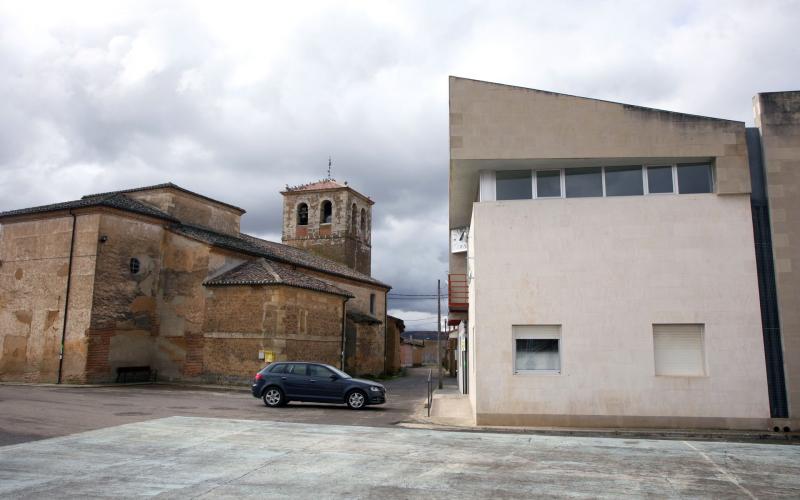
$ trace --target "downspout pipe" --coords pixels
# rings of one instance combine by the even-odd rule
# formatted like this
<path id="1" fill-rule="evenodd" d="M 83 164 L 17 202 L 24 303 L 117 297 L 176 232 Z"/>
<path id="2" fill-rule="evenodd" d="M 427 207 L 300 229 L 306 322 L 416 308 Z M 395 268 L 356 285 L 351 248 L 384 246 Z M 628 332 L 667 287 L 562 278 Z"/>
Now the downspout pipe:
<path id="1" fill-rule="evenodd" d="M 346 329 L 346 304 L 349 299 L 346 296 L 342 304 L 342 325 L 341 348 L 341 364 L 340 369 L 345 372 L 345 361 Z"/>
<path id="2" fill-rule="evenodd" d="M 388 291 L 384 293 L 384 316 L 383 320 L 384 328 L 384 371 L 383 369 L 384 374 L 388 374 L 387 371 L 388 347 L 387 343 L 388 333 Z"/>
<path id="3" fill-rule="evenodd" d="M 57 376 L 57 384 L 62 384 L 63 363 L 65 351 L 65 342 L 68 319 L 69 303 L 73 262 L 74 249 L 76 229 L 76 216 L 70 208 L 69 213 L 72 217 L 72 224 L 68 264 L 67 279 L 65 295 L 64 317 L 63 320 L 60 345 L 58 373 Z"/>

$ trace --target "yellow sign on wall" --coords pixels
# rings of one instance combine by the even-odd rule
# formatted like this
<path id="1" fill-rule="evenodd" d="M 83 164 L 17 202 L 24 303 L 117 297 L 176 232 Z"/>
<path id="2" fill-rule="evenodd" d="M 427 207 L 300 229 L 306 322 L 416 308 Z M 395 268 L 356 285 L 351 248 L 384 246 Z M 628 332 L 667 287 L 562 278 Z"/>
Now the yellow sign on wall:
<path id="1" fill-rule="evenodd" d="M 272 363 L 275 359 L 275 354 L 273 351 L 259 350 L 259 351 L 258 359 L 263 360 L 267 363 Z"/>

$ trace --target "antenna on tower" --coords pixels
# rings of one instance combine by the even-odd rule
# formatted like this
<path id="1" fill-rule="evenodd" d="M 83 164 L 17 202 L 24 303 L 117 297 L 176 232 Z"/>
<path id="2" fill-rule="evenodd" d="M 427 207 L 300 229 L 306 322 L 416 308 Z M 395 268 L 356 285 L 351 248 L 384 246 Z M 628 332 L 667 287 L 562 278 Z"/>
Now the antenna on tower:
<path id="1" fill-rule="evenodd" d="M 328 164 L 327 179 L 330 180 L 331 180 L 331 174 L 332 160 L 330 156 L 329 155 Z"/>

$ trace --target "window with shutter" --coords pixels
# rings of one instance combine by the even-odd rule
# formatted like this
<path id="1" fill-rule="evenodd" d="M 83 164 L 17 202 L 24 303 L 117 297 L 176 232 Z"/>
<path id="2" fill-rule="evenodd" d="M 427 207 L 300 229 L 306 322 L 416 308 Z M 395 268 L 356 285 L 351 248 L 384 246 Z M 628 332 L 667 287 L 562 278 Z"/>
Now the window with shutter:
<path id="1" fill-rule="evenodd" d="M 512 325 L 514 358 L 514 373 L 561 373 L 561 338 L 560 325 Z"/>
<path id="2" fill-rule="evenodd" d="M 705 376 L 705 366 L 703 324 L 653 324 L 653 332 L 655 367 L 655 374 L 669 376 Z"/>

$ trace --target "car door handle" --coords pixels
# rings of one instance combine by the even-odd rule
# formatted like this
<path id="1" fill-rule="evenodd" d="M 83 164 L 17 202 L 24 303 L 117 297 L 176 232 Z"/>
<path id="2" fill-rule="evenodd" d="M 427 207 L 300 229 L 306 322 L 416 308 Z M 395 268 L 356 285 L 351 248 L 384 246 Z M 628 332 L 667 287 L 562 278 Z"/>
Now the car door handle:
<path id="1" fill-rule="evenodd" d="M 283 376 L 282 375 L 281 380 L 287 380 L 287 377 Z"/>

